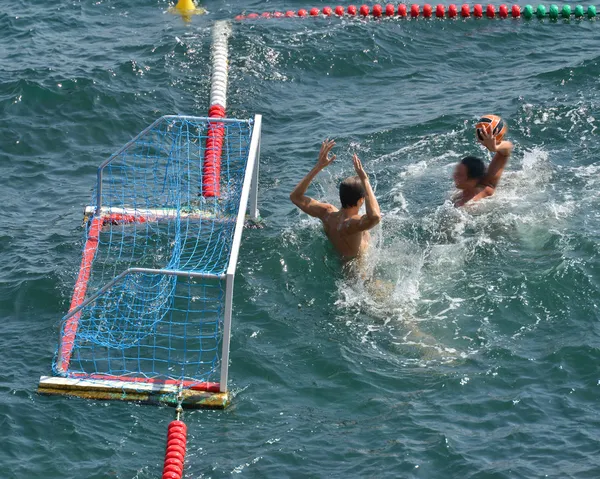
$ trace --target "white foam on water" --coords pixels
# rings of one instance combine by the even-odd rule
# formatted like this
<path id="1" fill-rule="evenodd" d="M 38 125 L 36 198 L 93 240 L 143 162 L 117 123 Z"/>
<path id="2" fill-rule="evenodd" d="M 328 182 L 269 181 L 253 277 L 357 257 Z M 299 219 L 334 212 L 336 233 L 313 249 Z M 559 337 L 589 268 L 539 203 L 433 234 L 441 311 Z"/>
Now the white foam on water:
<path id="1" fill-rule="evenodd" d="M 379 342 L 380 348 L 397 349 L 398 354 L 408 354 L 404 361 L 423 365 L 432 362 L 448 362 L 480 352 L 481 334 L 493 334 L 482 318 L 465 319 L 461 309 L 467 304 L 475 304 L 481 297 L 453 296 L 445 292 L 449 284 L 468 283 L 472 258 L 481 251 L 492 252 L 515 239 L 530 248 L 541 249 L 551 235 L 561 234 L 568 226 L 579 199 L 568 191 L 557 192 L 555 188 L 556 169 L 550 161 L 550 153 L 542 147 L 536 147 L 513 160 L 494 197 L 456 209 L 449 200 L 440 205 L 414 208 L 405 190 L 415 178 L 431 175 L 450 174 L 458 155 L 454 152 L 422 160 L 399 169 L 396 182 L 385 196 L 387 204 L 381 204 L 384 214 L 381 226 L 374 231 L 372 244 L 363 271 L 368 281 L 352 279 L 339 280 L 336 306 L 349 327 L 355 329 L 362 342 Z M 598 167 L 588 167 L 580 173 L 591 178 Z M 497 286 L 490 284 L 486 295 L 498 295 Z M 476 323 L 466 328 L 460 321 L 470 321 Z"/>
<path id="2" fill-rule="evenodd" d="M 478 303 L 498 304 L 510 297 L 501 280 L 486 282 L 487 273 L 481 266 L 474 272 L 472 262 L 487 256 L 500 259 L 508 253 L 518 256 L 520 251 L 543 251 L 552 240 L 565 258 L 570 247 L 568 236 L 573 220 L 584 207 L 597 206 L 600 195 L 600 163 L 582 166 L 561 166 L 565 152 L 548 150 L 543 144 L 526 150 L 516 145 L 514 154 L 493 197 L 458 208 L 454 207 L 450 199 L 453 193 L 452 172 L 462 154 L 465 132 L 461 131 L 420 138 L 390 153 L 373 158 L 366 158 L 371 177 L 383 214 L 382 224 L 373 230 L 371 246 L 359 273 L 339 280 L 335 308 L 339 323 L 354 334 L 367 351 L 375 351 L 398 363 L 424 365 L 450 362 L 476 354 L 489 345 L 505 340 L 489 320 L 489 310 L 476 314 Z M 337 205 L 337 186 L 340 179 L 353 173 L 345 162 L 338 161 L 316 180 L 320 199 Z M 556 118 L 567 116 L 588 133 L 596 126 L 586 106 L 562 111 L 531 112 L 530 123 L 545 122 L 551 125 Z M 553 316 L 539 311 L 539 316 L 516 331 L 512 337 L 534 330 L 541 321 L 548 320 Z M 371 141 L 351 145 L 349 150 L 368 151 Z M 520 292 L 513 297 L 527 306 L 526 293 Z M 304 227 L 316 228 L 319 221 L 311 219 Z M 381 192 L 377 191 L 378 179 L 385 179 Z"/>

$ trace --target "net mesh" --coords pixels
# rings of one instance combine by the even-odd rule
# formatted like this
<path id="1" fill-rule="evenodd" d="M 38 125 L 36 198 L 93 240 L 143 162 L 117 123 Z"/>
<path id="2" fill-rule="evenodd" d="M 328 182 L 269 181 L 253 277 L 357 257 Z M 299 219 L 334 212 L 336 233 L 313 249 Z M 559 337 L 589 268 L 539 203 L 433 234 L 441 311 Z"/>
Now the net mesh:
<path id="1" fill-rule="evenodd" d="M 248 157 L 252 127 L 252 121 L 223 122 L 223 141 L 220 180 L 221 197 L 202 198 L 202 168 L 209 125 L 208 120 L 194 117 L 161 117 L 105 163 L 91 204 L 81 267 L 70 314 L 63 318 L 61 326 L 61 341 L 54 366 L 55 373 L 72 377 L 141 378 L 195 382 L 219 381 L 219 364 L 225 294 L 225 280 L 220 278 L 227 271 Z M 215 277 L 199 277 L 200 273 Z"/>

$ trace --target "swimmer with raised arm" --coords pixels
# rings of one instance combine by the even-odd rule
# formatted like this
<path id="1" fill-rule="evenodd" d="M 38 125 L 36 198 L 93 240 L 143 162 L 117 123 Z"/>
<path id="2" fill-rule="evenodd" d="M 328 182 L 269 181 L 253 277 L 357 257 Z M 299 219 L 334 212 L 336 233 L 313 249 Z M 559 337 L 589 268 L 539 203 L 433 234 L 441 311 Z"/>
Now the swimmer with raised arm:
<path id="1" fill-rule="evenodd" d="M 344 259 L 351 259 L 364 253 L 368 246 L 370 238 L 369 230 L 378 224 L 381 219 L 380 209 L 367 176 L 357 155 L 353 154 L 353 163 L 357 176 L 349 177 L 342 181 L 339 187 L 341 210 L 330 204 L 320 202 L 305 195 L 310 184 L 317 174 L 335 160 L 336 155 L 330 153 L 335 144 L 334 140 L 325 140 L 322 144 L 317 163 L 307 175 L 299 182 L 290 195 L 290 199 L 296 206 L 309 215 L 321 219 L 326 236 Z M 366 206 L 366 214 L 360 215 L 359 211 L 364 202 Z"/>
<path id="2" fill-rule="evenodd" d="M 495 115 L 486 115 L 480 119 L 476 126 L 477 141 L 495 155 L 486 170 L 483 160 L 472 156 L 464 157 L 456 167 L 453 175 L 456 187 L 461 191 L 454 204 L 458 207 L 465 205 L 468 201 L 476 201 L 493 195 L 513 149 L 513 145 L 510 141 L 502 140 L 507 130 L 507 126 L 501 118 Z"/>

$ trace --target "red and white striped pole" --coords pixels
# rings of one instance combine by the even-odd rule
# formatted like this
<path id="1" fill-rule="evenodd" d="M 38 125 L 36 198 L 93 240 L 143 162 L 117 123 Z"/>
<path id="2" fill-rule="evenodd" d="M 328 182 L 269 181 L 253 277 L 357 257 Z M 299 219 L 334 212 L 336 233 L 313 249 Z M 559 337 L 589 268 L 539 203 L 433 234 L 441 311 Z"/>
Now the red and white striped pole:
<path id="1" fill-rule="evenodd" d="M 213 28 L 212 63 L 212 68 L 209 118 L 226 118 L 226 102 L 228 71 L 228 39 L 231 33 L 231 27 L 227 21 L 217 21 Z M 204 156 L 202 190 L 202 196 L 207 197 L 218 197 L 220 193 L 220 183 L 221 157 L 225 131 L 224 123 L 211 122 L 208 129 Z"/>

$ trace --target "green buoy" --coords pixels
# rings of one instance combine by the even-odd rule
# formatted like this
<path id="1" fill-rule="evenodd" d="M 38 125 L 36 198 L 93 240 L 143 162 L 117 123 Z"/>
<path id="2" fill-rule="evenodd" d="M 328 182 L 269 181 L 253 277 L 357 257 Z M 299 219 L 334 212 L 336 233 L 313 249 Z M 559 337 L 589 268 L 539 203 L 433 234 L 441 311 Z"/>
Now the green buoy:
<path id="1" fill-rule="evenodd" d="M 544 18 L 546 15 L 546 8 L 545 6 L 540 4 L 541 5 L 538 5 L 536 12 L 536 16 L 540 19 Z"/>
<path id="2" fill-rule="evenodd" d="M 571 14 L 571 7 L 568 5 L 564 5 L 561 11 L 561 16 L 564 18 L 570 18 Z"/>
<path id="3" fill-rule="evenodd" d="M 587 12 L 588 18 L 592 18 L 596 17 L 596 7 L 592 5 L 591 4 L 588 8 Z"/>
<path id="4" fill-rule="evenodd" d="M 558 6 L 554 4 L 551 4 L 549 10 L 549 15 L 550 19 L 555 20 L 558 18 L 558 12 L 559 14 Z"/>
<path id="5" fill-rule="evenodd" d="M 523 17 L 528 20 L 532 18 L 533 14 L 533 7 L 529 4 L 525 6 L 523 12 Z M 582 11 L 582 16 L 583 14 L 583 9 Z"/>
<path id="6" fill-rule="evenodd" d="M 574 16 L 577 18 L 583 17 L 584 13 L 583 7 L 581 5 L 577 5 L 575 8 Z"/>

